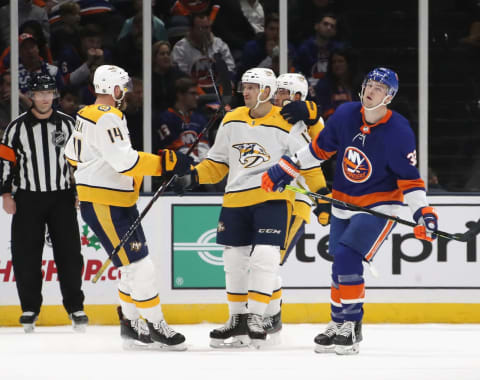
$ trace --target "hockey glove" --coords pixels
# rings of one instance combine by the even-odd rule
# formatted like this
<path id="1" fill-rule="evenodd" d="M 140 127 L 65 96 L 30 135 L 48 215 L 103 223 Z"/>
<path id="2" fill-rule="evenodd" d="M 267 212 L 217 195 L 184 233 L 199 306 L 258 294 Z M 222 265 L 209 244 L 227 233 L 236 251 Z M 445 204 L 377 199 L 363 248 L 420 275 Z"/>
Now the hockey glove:
<path id="1" fill-rule="evenodd" d="M 177 195 L 183 195 L 186 191 L 194 189 L 199 183 L 198 175 L 197 170 L 194 169 L 185 175 L 178 177 L 177 178 L 173 184 L 172 189 Z"/>
<path id="2" fill-rule="evenodd" d="M 278 163 L 268 169 L 269 170 L 262 175 L 262 187 L 265 191 L 269 192 L 279 190 L 283 192 L 284 186 L 288 184 L 299 175 L 299 169 L 296 164 L 292 161 L 290 157 L 284 155 Z"/>
<path id="3" fill-rule="evenodd" d="M 306 125 L 311 126 L 317 123 L 319 119 L 320 115 L 318 111 L 316 103 L 312 101 L 295 101 L 286 105 L 281 109 L 280 113 L 285 120 L 292 124 L 294 124 L 299 121 L 304 121 Z"/>
<path id="4" fill-rule="evenodd" d="M 318 221 L 322 226 L 326 226 L 330 224 L 331 210 L 331 203 L 317 198 L 317 205 L 313 212 L 317 217 Z M 331 198 L 332 194 L 326 187 L 319 190 L 318 193 L 327 196 Z"/>
<path id="5" fill-rule="evenodd" d="M 162 174 L 164 176 L 170 176 L 174 174 L 181 176 L 188 173 L 191 169 L 193 162 L 192 158 L 182 153 L 167 149 L 159 150 L 159 155 L 161 156 Z"/>
<path id="6" fill-rule="evenodd" d="M 416 222 L 419 226 L 414 227 L 414 233 L 416 238 L 423 240 L 429 241 L 433 241 L 436 237 L 436 235 L 431 233 L 438 229 L 438 216 L 435 209 L 429 206 L 420 208 L 416 211 L 413 217 Z"/>

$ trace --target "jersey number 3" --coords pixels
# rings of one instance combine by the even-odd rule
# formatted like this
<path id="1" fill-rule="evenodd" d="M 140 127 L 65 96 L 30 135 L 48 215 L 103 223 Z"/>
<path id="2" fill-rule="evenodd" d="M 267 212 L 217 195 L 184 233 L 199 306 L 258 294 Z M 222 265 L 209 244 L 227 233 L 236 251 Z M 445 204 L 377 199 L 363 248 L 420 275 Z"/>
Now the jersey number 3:
<path id="1" fill-rule="evenodd" d="M 414 151 L 410 153 L 406 156 L 412 166 L 416 166 L 417 164 L 417 154 L 415 149 Z"/>

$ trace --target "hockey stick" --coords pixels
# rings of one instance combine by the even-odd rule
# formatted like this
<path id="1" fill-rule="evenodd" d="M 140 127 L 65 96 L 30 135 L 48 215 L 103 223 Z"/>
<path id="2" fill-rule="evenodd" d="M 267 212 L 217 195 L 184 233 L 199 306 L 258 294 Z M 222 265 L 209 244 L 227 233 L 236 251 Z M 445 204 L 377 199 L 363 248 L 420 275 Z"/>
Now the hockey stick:
<path id="1" fill-rule="evenodd" d="M 118 253 L 139 226 L 145 216 L 157 200 L 176 179 L 179 175 L 175 174 L 168 179 L 165 179 L 157 190 L 152 198 L 139 215 L 122 238 L 119 243 L 114 249 L 109 257 L 103 264 L 91 281 L 95 284 L 110 264 L 113 257 L 118 254 Z M 212 127 L 219 116 L 221 110 L 218 110 L 211 118 L 198 135 L 196 139 L 185 154 L 188 156 L 196 147 L 206 132 Z"/>
<path id="2" fill-rule="evenodd" d="M 285 188 L 292 191 L 310 196 L 314 198 L 321 199 L 330 203 L 345 207 L 350 210 L 364 212 L 385 219 L 391 220 L 401 224 L 413 227 L 418 226 L 415 223 L 402 219 L 398 217 L 382 213 L 377 211 L 352 204 L 333 198 L 327 197 L 327 196 L 312 192 L 290 185 L 286 185 Z M 463 233 L 452 234 L 438 230 L 436 231 L 432 231 L 433 234 L 443 238 L 465 242 L 476 236 L 480 231 L 480 220 L 472 224 L 467 232 Z"/>

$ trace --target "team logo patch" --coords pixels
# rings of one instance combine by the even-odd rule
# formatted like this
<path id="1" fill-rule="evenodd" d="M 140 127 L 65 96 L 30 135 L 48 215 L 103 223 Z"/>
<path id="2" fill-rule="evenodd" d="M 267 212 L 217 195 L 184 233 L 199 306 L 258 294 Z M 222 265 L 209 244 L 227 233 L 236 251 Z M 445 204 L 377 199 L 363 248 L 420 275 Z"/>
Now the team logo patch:
<path id="1" fill-rule="evenodd" d="M 221 221 L 219 221 L 217 227 L 217 232 L 221 232 L 225 231 L 225 226 L 223 222 Z"/>
<path id="2" fill-rule="evenodd" d="M 109 111 L 111 108 L 111 106 L 105 105 L 99 105 L 98 108 L 98 110 L 105 112 Z"/>
<path id="3" fill-rule="evenodd" d="M 368 158 L 364 152 L 355 147 L 346 147 L 342 162 L 342 167 L 344 175 L 349 181 L 356 183 L 362 183 L 368 180 L 372 173 L 372 166 Z"/>
<path id="4" fill-rule="evenodd" d="M 240 153 L 239 161 L 245 168 L 249 168 L 257 166 L 264 162 L 270 161 L 270 156 L 262 146 L 256 143 L 245 143 L 241 144 L 236 144 L 232 146 L 237 149 Z"/>
<path id="5" fill-rule="evenodd" d="M 66 142 L 66 134 L 62 131 L 53 131 L 51 134 L 52 142 L 55 146 L 60 147 L 61 147 L 65 146 Z"/>
<path id="6" fill-rule="evenodd" d="M 139 252 L 142 247 L 142 243 L 137 241 L 132 241 L 134 242 L 130 242 L 130 250 L 135 252 Z"/>

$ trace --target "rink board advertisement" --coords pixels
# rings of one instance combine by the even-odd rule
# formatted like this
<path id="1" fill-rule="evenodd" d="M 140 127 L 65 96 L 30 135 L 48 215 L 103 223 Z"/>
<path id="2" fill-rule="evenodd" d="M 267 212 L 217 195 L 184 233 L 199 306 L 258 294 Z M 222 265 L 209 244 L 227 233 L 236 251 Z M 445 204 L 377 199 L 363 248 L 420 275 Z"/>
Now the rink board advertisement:
<path id="1" fill-rule="evenodd" d="M 216 243 L 216 230 L 222 197 L 216 196 L 164 196 L 157 201 L 145 218 L 143 224 L 152 258 L 159 271 L 158 282 L 162 302 L 168 304 L 225 303 L 223 262 L 222 257 L 223 247 Z M 375 257 L 374 265 L 381 276 L 375 278 L 365 266 L 365 275 L 369 302 L 446 302 L 480 303 L 480 265 L 477 250 L 477 238 L 465 243 L 440 239 L 431 244 L 414 239 L 411 227 L 398 225 Z M 312 223 L 306 227 L 306 233 L 281 270 L 286 302 L 328 302 L 331 262 L 328 253 L 328 228 L 322 227 L 312 217 Z M 119 274 L 119 270 L 111 265 L 95 285 L 90 281 L 107 257 L 97 238 L 79 216 L 79 224 L 85 265 L 83 275 L 86 299 L 85 304 L 117 304 L 116 284 Z M 440 216 L 439 228 L 450 233 L 465 232 L 469 222 L 477 221 L 480 216 L 480 204 L 475 197 L 430 197 Z M 10 243 L 10 229 L 11 217 L 2 212 L 0 216 L 0 228 L 5 232 L 0 235 L 0 305 L 19 305 L 11 262 Z M 55 265 L 51 247 L 45 245 L 43 258 L 44 286 L 43 291 L 45 305 L 60 305 L 61 301 Z M 403 207 L 400 217 L 411 221 L 409 208 Z M 151 197 L 142 197 L 139 202 L 139 210 L 143 209 Z"/>

